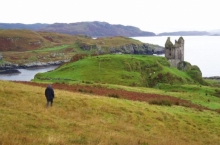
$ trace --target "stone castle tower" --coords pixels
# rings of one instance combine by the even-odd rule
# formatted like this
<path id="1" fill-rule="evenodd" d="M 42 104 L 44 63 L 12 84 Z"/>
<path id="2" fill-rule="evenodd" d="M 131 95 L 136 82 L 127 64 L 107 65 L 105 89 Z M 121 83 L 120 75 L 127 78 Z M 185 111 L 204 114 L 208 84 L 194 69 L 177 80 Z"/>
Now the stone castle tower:
<path id="1" fill-rule="evenodd" d="M 171 65 L 171 66 L 176 67 L 177 67 L 177 64 L 182 61 L 184 61 L 184 41 L 183 37 L 180 37 L 177 42 L 175 39 L 175 44 L 174 44 L 170 41 L 170 37 L 168 37 L 166 42 L 165 45 L 165 56 L 169 61 Z"/>

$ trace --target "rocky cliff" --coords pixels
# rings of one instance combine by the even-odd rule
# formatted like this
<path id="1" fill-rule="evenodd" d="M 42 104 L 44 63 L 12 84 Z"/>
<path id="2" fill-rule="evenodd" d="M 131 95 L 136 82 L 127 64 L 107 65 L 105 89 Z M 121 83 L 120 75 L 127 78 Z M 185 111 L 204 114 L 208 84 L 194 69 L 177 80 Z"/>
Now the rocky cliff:
<path id="1" fill-rule="evenodd" d="M 62 64 L 66 62 L 69 62 L 69 60 L 58 60 L 60 61 L 41 62 L 34 62 L 22 64 L 16 64 L 8 62 L 3 62 L 5 63 L 0 64 L 0 73 L 3 72 L 10 72 L 6 70 L 19 69 L 23 68 L 21 69 L 32 68 L 45 67 L 47 66 L 58 65 Z"/>
<path id="2" fill-rule="evenodd" d="M 103 47 L 99 45 L 95 45 L 81 44 L 79 45 L 82 50 L 91 51 L 93 50 L 94 51 L 98 54 L 110 53 L 115 54 L 119 53 L 122 54 L 145 54 L 149 55 L 158 54 L 164 54 L 164 48 L 160 46 L 156 45 L 148 44 L 149 43 L 135 44 L 130 43 L 132 44 L 121 45 L 119 46 L 115 46 Z"/>

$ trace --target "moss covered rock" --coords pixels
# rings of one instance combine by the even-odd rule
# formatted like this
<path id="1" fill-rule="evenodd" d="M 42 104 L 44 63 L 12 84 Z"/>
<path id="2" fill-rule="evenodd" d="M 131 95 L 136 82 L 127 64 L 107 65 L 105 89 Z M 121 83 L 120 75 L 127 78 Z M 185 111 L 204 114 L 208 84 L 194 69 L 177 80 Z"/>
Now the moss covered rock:
<path id="1" fill-rule="evenodd" d="M 192 65 L 188 62 L 184 61 L 182 61 L 177 64 L 177 68 L 182 71 L 190 71 L 192 69 Z"/>
<path id="2" fill-rule="evenodd" d="M 178 63 L 177 68 L 182 71 L 186 72 L 189 76 L 197 82 L 203 85 L 208 85 L 204 80 L 202 77 L 202 73 L 199 67 L 195 65 L 191 65 L 190 63 L 185 61 L 182 61 Z"/>

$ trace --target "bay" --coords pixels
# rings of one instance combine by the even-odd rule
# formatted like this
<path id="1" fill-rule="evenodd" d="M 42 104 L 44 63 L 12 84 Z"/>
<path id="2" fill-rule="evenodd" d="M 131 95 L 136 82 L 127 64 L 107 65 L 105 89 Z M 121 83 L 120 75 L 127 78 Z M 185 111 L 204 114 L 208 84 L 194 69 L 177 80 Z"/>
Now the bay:
<path id="1" fill-rule="evenodd" d="M 31 81 L 31 79 L 33 79 L 36 74 L 39 73 L 47 72 L 48 71 L 53 70 L 59 66 L 47 66 L 49 67 L 44 67 L 32 69 L 17 69 L 22 73 L 16 74 L 8 74 L 0 75 L 0 80 L 18 81 Z"/>
<path id="2" fill-rule="evenodd" d="M 202 71 L 202 75 L 203 77 L 220 76 L 220 68 L 219 64 L 220 56 L 220 36 L 183 36 L 184 41 L 185 39 L 184 52 L 184 60 L 188 62 L 192 65 L 197 65 L 200 69 Z M 161 46 L 164 46 L 168 36 L 155 36 L 153 37 L 131 37 L 133 38 L 141 41 L 146 43 L 157 44 Z M 173 44 L 175 43 L 175 40 L 178 40 L 179 36 L 169 36 Z"/>

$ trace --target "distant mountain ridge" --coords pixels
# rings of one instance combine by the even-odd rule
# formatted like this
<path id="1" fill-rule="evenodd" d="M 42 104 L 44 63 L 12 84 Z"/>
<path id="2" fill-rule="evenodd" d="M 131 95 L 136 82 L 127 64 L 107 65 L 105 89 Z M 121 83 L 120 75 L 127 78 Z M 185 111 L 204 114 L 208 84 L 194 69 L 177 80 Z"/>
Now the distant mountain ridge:
<path id="1" fill-rule="evenodd" d="M 33 24 L 29 24 L 15 23 L 0 23 L 0 29 L 22 29 L 33 30 L 35 31 L 45 27 L 49 25 L 51 24 L 45 24 L 39 23 Z"/>
<path id="2" fill-rule="evenodd" d="M 210 35 L 210 33 L 206 31 L 178 31 L 176 32 L 165 32 L 157 34 L 159 36 L 199 36 L 206 35 Z"/>
<path id="3" fill-rule="evenodd" d="M 35 24 L 31 24 L 11 23 L 0 23 L 0 29 L 25 29 L 37 31 L 41 31 L 54 32 L 66 34 L 75 35 L 85 35 L 93 37 L 97 37 L 116 36 L 135 37 L 136 36 L 156 36 L 156 34 L 152 32 L 143 31 L 138 28 L 133 26 L 115 25 L 110 24 L 106 22 L 101 22 L 96 21 L 92 22 L 86 22 L 68 23 L 70 24 L 64 23 L 44 24 L 39 23 Z"/>
<path id="4" fill-rule="evenodd" d="M 136 27 L 132 26 L 126 26 L 118 24 L 110 24 L 106 22 L 92 21 L 94 22 L 86 22 L 66 23 L 58 23 L 50 24 L 40 23 L 32 24 L 12 23 L 0 23 L 0 29 L 26 29 L 28 30 L 39 31 L 54 32 L 72 35 L 84 35 L 92 37 L 98 37 L 119 36 L 130 37 L 145 36 L 205 36 L 203 35 L 219 36 L 220 34 L 220 29 L 211 31 L 186 31 L 166 32 L 160 33 L 156 35 L 154 32 L 144 31 L 143 31 Z"/>
<path id="5" fill-rule="evenodd" d="M 208 32 L 213 36 L 220 36 L 220 29 L 216 29 L 218 30 L 212 30 Z"/>
<path id="6" fill-rule="evenodd" d="M 116 36 L 134 37 L 137 36 L 156 36 L 156 34 L 152 32 L 143 31 L 136 27 L 132 26 L 114 25 L 105 22 L 101 22 L 96 21 L 92 22 L 82 22 L 66 24 L 67 23 L 57 23 L 50 25 L 47 26 L 39 30 L 44 31 L 46 31 L 62 33 L 74 35 L 80 34 L 89 36 L 94 37 Z"/>

